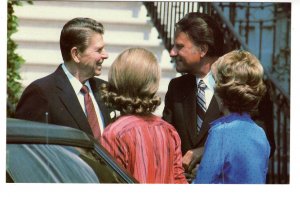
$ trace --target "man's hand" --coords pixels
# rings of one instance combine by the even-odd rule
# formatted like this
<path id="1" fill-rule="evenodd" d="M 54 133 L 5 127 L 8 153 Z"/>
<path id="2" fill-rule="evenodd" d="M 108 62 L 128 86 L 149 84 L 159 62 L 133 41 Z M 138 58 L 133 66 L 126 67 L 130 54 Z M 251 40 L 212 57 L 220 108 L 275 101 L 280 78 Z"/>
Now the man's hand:
<path id="1" fill-rule="evenodd" d="M 194 174 L 196 169 L 195 168 L 197 167 L 196 164 L 200 164 L 199 163 L 202 157 L 204 151 L 204 147 L 201 147 L 187 151 L 185 155 L 183 157 L 183 167 L 184 167 L 186 172 L 192 174 Z"/>
<path id="2" fill-rule="evenodd" d="M 200 164 L 196 164 L 196 166 L 192 169 L 190 173 L 185 172 L 184 174 L 186 178 L 186 180 L 189 182 L 187 183 L 192 183 L 193 181 L 196 177 L 199 165 Z"/>

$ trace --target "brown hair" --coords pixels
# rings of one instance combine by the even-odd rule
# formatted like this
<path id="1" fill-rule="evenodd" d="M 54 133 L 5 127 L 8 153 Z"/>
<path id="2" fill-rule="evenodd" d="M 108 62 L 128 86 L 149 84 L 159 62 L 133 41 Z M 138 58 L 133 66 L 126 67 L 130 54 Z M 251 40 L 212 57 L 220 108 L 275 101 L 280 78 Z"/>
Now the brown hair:
<path id="1" fill-rule="evenodd" d="M 104 28 L 102 24 L 93 19 L 87 18 L 83 18 L 79 17 L 71 20 L 66 23 L 63 28 L 61 32 L 60 39 L 60 47 L 62 55 L 64 61 L 67 62 L 71 60 L 71 57 L 70 52 L 71 48 L 76 47 L 82 52 L 86 49 L 89 43 L 89 39 L 93 33 L 98 33 L 102 35 L 104 34 Z"/>
<path id="2" fill-rule="evenodd" d="M 160 98 L 155 95 L 159 86 L 160 70 L 156 57 L 149 51 L 142 48 L 130 48 L 122 52 L 113 63 L 111 67 L 110 67 L 108 80 L 109 84 L 108 86 L 104 84 L 101 88 L 102 94 L 102 98 L 107 105 L 118 110 L 123 114 L 136 114 L 145 115 L 155 111 L 156 107 L 160 105 Z"/>
<path id="3" fill-rule="evenodd" d="M 212 66 L 212 70 L 215 70 L 216 81 L 216 85 L 215 90 L 217 94 L 223 101 L 224 105 L 228 107 L 229 111 L 234 112 L 240 113 L 245 112 L 251 113 L 255 111 L 261 99 L 264 95 L 266 91 L 266 88 L 263 81 L 263 68 L 261 64 L 257 58 L 249 52 L 241 50 L 235 50 L 226 54 L 218 59 Z"/>
<path id="4" fill-rule="evenodd" d="M 218 25 L 212 17 L 204 13 L 192 12 L 193 13 L 189 13 L 182 18 L 176 25 L 176 33 L 182 32 L 186 33 L 196 46 L 201 47 L 201 45 L 206 44 L 208 45 L 208 50 L 207 55 L 211 57 L 217 56 L 218 57 L 224 54 L 223 52 L 224 44 L 224 37 L 222 32 Z"/>

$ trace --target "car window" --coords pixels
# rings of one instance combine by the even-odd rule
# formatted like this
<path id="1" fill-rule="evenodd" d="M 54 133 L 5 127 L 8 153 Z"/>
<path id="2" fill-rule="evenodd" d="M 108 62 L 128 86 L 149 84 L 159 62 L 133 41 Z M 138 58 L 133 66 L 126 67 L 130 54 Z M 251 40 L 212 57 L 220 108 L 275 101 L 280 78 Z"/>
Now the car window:
<path id="1" fill-rule="evenodd" d="M 72 183 L 70 182 L 83 183 L 116 183 L 123 182 L 123 179 L 92 149 L 88 149 L 70 146 L 39 144 L 7 144 L 7 162 L 6 166 L 7 174 L 7 182 L 40 183 L 46 182 L 48 183 L 55 182 Z"/>

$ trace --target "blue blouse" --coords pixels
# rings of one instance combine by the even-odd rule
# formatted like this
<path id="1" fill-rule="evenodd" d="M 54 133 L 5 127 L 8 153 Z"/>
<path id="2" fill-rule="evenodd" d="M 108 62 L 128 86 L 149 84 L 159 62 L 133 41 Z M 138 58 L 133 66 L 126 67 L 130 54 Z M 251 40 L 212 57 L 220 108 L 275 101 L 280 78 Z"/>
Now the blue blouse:
<path id="1" fill-rule="evenodd" d="M 204 154 L 197 172 L 197 176 L 193 183 L 226 183 L 230 184 L 243 183 L 265 183 L 268 167 L 268 163 L 270 151 L 270 146 L 263 129 L 256 124 L 247 113 L 240 114 L 236 113 L 232 113 L 220 118 L 211 123 L 211 127 L 205 146 Z"/>

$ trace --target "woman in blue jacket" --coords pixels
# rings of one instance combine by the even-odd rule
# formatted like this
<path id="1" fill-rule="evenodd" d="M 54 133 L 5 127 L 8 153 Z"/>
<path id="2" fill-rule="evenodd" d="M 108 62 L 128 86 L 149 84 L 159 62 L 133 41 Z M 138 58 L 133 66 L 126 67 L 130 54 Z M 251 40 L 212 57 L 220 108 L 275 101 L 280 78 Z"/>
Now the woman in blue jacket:
<path id="1" fill-rule="evenodd" d="M 216 85 L 215 90 L 227 112 L 225 116 L 218 119 L 211 123 L 211 128 L 205 146 L 204 154 L 197 172 L 197 175 L 194 183 L 227 183 L 231 184 L 242 183 L 265 183 L 268 167 L 268 163 L 270 151 L 270 146 L 266 136 L 264 130 L 255 123 L 251 118 L 251 114 L 256 110 L 259 103 L 266 90 L 263 80 L 263 68 L 258 59 L 248 51 L 237 50 L 228 53 L 221 57 L 212 65 L 212 69 L 215 75 L 216 81 Z"/>

